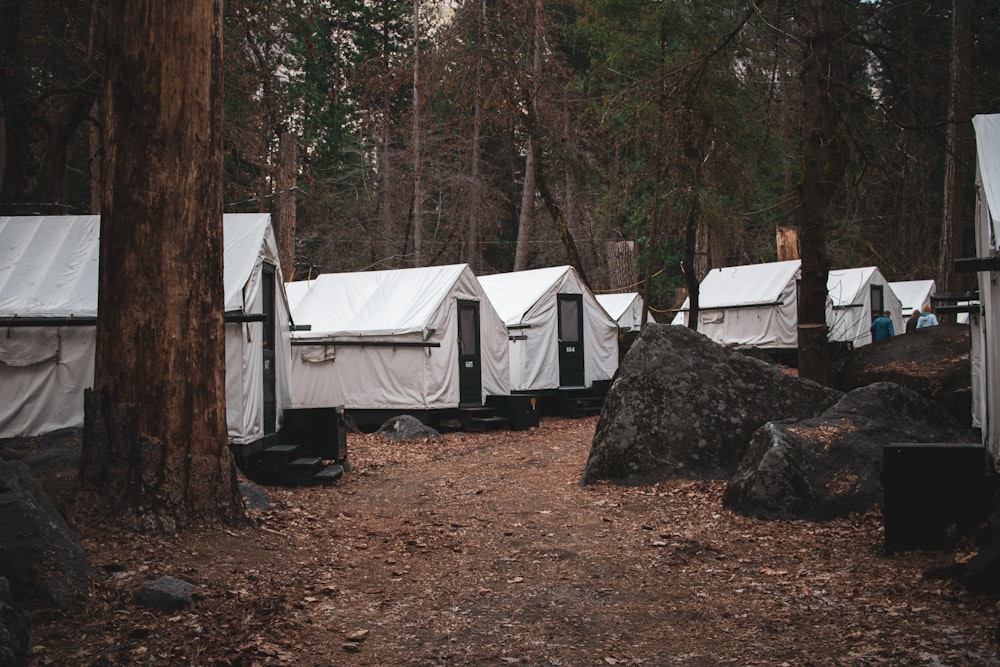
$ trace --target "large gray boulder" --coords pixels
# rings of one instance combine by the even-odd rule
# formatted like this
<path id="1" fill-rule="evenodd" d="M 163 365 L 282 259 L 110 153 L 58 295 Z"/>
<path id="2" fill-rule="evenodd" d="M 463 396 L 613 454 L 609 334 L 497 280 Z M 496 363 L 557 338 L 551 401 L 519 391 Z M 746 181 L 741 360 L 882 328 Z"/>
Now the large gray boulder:
<path id="1" fill-rule="evenodd" d="M 838 368 L 836 386 L 845 392 L 878 382 L 891 382 L 912 390 L 943 405 L 961 426 L 971 426 L 972 403 L 971 398 L 970 330 L 968 325 L 944 324 L 934 327 L 928 327 L 855 349 L 843 359 Z"/>
<path id="2" fill-rule="evenodd" d="M 15 606 L 10 592 L 8 580 L 0 576 L 0 664 L 4 667 L 25 667 L 28 663 L 30 628 L 26 614 Z"/>
<path id="3" fill-rule="evenodd" d="M 766 422 L 790 418 L 805 418 L 819 414 L 843 395 L 838 391 L 790 376 L 772 364 L 723 347 L 700 334 L 680 325 L 648 325 L 626 355 L 605 401 L 582 480 L 586 484 L 605 479 L 628 483 L 652 483 L 671 476 L 726 479 L 730 477 L 745 454 L 753 433 Z"/>
<path id="4" fill-rule="evenodd" d="M 86 601 L 93 572 L 86 552 L 48 495 L 23 461 L 6 461 L 0 458 L 0 575 L 8 579 L 15 599 L 33 599 L 36 604 L 50 604 L 62 609 L 74 609 Z"/>
<path id="5" fill-rule="evenodd" d="M 957 427 L 943 406 L 899 385 L 881 382 L 851 391 L 821 416 L 796 422 L 767 423 L 754 434 L 745 458 L 729 483 L 723 501 L 726 508 L 740 513 L 767 519 L 826 519 L 869 510 L 883 502 L 882 467 L 884 447 L 893 443 L 978 442 L 971 430 Z"/>

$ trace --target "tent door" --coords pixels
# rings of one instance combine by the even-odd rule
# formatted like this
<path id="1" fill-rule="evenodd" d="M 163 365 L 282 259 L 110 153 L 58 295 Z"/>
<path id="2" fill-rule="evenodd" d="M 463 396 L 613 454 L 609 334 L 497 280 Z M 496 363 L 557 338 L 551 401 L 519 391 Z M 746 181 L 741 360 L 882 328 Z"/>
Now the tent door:
<path id="1" fill-rule="evenodd" d="M 558 312 L 559 362 L 559 382 L 561 387 L 581 387 L 585 385 L 584 364 L 584 339 L 582 294 L 558 294 L 557 298 Z"/>
<path id="2" fill-rule="evenodd" d="M 872 323 L 877 318 L 881 316 L 886 309 L 884 302 L 884 289 L 882 285 L 871 285 L 870 288 L 871 319 Z"/>
<path id="3" fill-rule="evenodd" d="M 261 284 L 263 313 L 266 319 L 263 323 L 263 427 L 264 436 L 275 433 L 277 429 L 276 369 L 275 290 L 275 267 L 265 262 L 262 266 Z"/>
<path id="4" fill-rule="evenodd" d="M 459 385 L 460 395 L 459 399 L 461 405 L 482 405 L 482 389 L 479 303 L 474 301 L 458 300 L 458 307 Z"/>

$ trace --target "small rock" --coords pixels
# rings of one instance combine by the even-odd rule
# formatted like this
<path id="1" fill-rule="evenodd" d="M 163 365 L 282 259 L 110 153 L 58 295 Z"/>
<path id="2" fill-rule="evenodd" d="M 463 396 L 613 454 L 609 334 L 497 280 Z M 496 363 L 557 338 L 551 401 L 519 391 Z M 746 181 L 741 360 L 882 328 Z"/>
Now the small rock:
<path id="1" fill-rule="evenodd" d="M 264 510 L 271 510 L 272 506 L 268 496 L 259 486 L 249 481 L 241 480 L 239 485 L 241 493 L 246 503 L 247 509 L 251 511 Z"/>
<path id="2" fill-rule="evenodd" d="M 389 439 L 399 441 L 421 439 L 440 439 L 441 435 L 438 431 L 424 424 L 418 419 L 410 415 L 401 415 L 392 418 L 383 423 L 378 430 L 378 434 Z"/>
<path id="3" fill-rule="evenodd" d="M 137 597 L 137 601 L 144 606 L 161 611 L 168 612 L 177 611 L 191 605 L 191 594 L 197 589 L 197 585 L 169 576 L 165 576 L 154 581 L 141 589 Z"/>
<path id="4" fill-rule="evenodd" d="M 368 638 L 370 634 L 370 630 L 364 629 L 360 630 L 354 631 L 346 635 L 347 641 L 352 642 L 363 642 Z"/>

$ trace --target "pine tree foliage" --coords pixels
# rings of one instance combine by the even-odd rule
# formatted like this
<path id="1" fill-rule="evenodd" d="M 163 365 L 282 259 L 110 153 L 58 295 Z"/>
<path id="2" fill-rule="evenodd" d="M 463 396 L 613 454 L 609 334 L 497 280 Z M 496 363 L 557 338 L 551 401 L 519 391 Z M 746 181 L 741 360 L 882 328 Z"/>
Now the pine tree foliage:
<path id="1" fill-rule="evenodd" d="M 483 273 L 513 268 L 522 200 L 534 204 L 527 265 L 578 263 L 596 290 L 611 285 L 608 247 L 625 240 L 635 248 L 635 285 L 658 310 L 676 306 L 679 289 L 711 267 L 776 259 L 775 229 L 796 224 L 803 135 L 801 21 L 792 2 L 600 0 L 421 0 L 419 109 L 413 109 L 413 0 L 235 0 L 225 3 L 225 210 L 271 211 L 277 190 L 278 138 L 290 131 L 298 141 L 296 274 L 409 265 L 413 258 L 414 220 L 420 218 L 423 263 L 472 261 Z M 836 266 L 878 265 L 893 281 L 935 276 L 944 192 L 952 0 L 835 2 L 844 22 L 831 79 L 846 163 L 823 224 L 830 264 Z M 93 211 L 95 174 L 99 172 L 102 0 L 0 0 L 0 213 Z M 1000 109 L 999 1 L 972 2 L 970 114 Z M 420 197 L 414 202 L 413 113 L 419 113 Z M 527 155 L 531 146 L 542 180 L 523 197 Z"/>

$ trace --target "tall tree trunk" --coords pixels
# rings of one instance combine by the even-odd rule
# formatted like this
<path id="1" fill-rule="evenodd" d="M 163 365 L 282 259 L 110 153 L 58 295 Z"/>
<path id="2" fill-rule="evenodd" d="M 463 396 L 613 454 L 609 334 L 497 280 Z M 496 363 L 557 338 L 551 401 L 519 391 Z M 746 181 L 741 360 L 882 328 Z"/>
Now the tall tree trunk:
<path id="1" fill-rule="evenodd" d="M 279 260 L 284 278 L 290 281 L 294 276 L 294 267 L 296 224 L 297 143 L 297 136 L 292 132 L 287 130 L 280 133 L 276 185 L 276 194 L 274 200 L 274 214 Z"/>
<path id="2" fill-rule="evenodd" d="M 534 206 L 536 191 L 536 182 L 537 138 L 535 132 L 529 132 L 520 212 L 514 266 L 515 271 L 527 269 L 530 243 L 533 228 Z M 539 84 L 542 72 L 542 11 L 541 0 L 534 0 L 532 52 L 532 61 L 530 77 L 530 97 L 528 101 L 528 112 L 536 121 L 538 117 L 539 93 Z"/>
<path id="3" fill-rule="evenodd" d="M 534 204 L 536 191 L 534 138 L 529 136 L 525 162 L 525 166 L 521 205 L 519 215 L 517 239 L 513 271 L 519 271 L 527 268 L 530 239 L 533 229 Z"/>
<path id="4" fill-rule="evenodd" d="M 485 37 L 486 0 L 479 0 L 477 16 L 473 112 L 473 130 L 471 147 L 469 210 L 466 237 L 465 260 L 476 274 L 480 272 L 482 255 L 479 247 L 480 225 L 480 201 L 482 184 L 480 170 L 483 96 L 483 66 L 484 52 L 482 43 Z"/>
<path id="5" fill-rule="evenodd" d="M 826 311 L 828 264 L 826 249 L 825 224 L 828 205 L 844 171 L 843 147 L 837 136 L 837 119 L 834 105 L 830 96 L 832 57 L 835 29 L 831 4 L 838 0 L 809 0 L 801 12 L 805 29 L 802 73 L 805 136 L 803 144 L 802 172 L 798 187 L 799 202 L 798 219 L 802 252 L 801 279 L 798 300 L 798 364 L 801 377 L 829 385 L 832 364 L 826 351 L 827 334 Z"/>
<path id="6" fill-rule="evenodd" d="M 421 171 L 422 163 L 420 132 L 420 97 L 419 93 L 420 73 L 420 55 L 419 0 L 413 0 L 413 72 L 412 91 L 413 113 L 412 138 L 413 152 L 413 225 L 414 250 L 413 265 L 417 267 L 422 266 L 422 200 Z"/>
<path id="7" fill-rule="evenodd" d="M 962 255 L 966 222 L 972 220 L 972 215 L 968 212 L 971 190 L 970 166 L 974 153 L 969 110 L 971 45 L 971 28 L 969 0 L 952 0 L 951 40 L 947 130 L 946 135 L 946 164 L 944 190 L 944 207 L 942 219 L 937 284 L 939 290 L 947 292 L 959 291 L 962 287 L 954 268 L 954 260 Z"/>
<path id="8" fill-rule="evenodd" d="M 195 524 L 238 524 L 245 521 L 233 460 L 228 450 L 225 406 L 223 248 L 222 221 L 222 0 L 110 0 L 108 5 L 103 188 L 95 388 L 87 393 L 80 480 L 132 528 L 170 532 Z"/>

